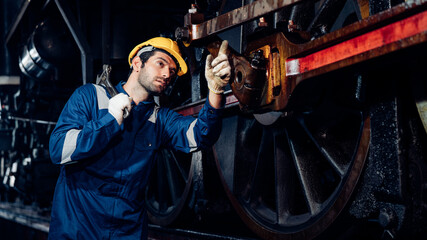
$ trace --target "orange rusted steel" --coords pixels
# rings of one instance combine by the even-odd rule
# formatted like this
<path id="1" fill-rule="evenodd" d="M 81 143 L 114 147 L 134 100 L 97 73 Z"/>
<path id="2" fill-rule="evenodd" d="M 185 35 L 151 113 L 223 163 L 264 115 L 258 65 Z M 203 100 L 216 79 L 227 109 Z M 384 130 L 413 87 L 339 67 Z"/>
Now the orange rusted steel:
<path id="1" fill-rule="evenodd" d="M 352 60 L 342 64 L 338 67 L 343 67 L 347 65 L 354 64 L 363 61 L 386 54 L 390 52 L 426 41 L 427 31 L 427 11 L 425 11 L 363 34 L 308 55 L 297 58 L 288 58 L 286 61 L 286 77 L 307 73 L 331 64 L 340 62 L 347 59 Z M 354 59 L 351 58 L 360 56 Z"/>
<path id="2" fill-rule="evenodd" d="M 259 0 L 249 4 L 248 4 L 212 19 L 201 23 L 196 22 L 191 24 L 187 21 L 185 26 L 182 28 L 178 28 L 176 32 L 177 38 L 179 38 L 187 45 L 191 43 L 192 41 L 202 39 L 212 35 L 217 34 L 234 26 L 240 25 L 251 20 L 256 19 L 273 12 L 301 1 L 302 0 Z M 185 19 L 190 19 L 192 18 L 186 15 Z"/>
<path id="3" fill-rule="evenodd" d="M 243 105 L 250 102 L 244 95 L 232 86 L 233 91 L 240 103 L 243 110 L 262 110 L 268 109 L 277 111 L 285 108 L 293 90 L 302 80 L 362 62 L 419 44 L 427 42 L 427 1 L 419 1 L 411 3 L 403 3 L 391 9 L 375 15 L 303 44 L 295 44 L 291 42 L 280 32 L 249 43 L 245 55 L 249 56 L 249 53 L 268 46 L 280 53 L 280 70 L 271 66 L 278 65 L 270 59 L 268 71 L 262 98 L 258 106 L 247 106 Z M 281 89 L 279 94 L 270 94 L 277 85 L 277 81 L 270 79 L 275 75 L 281 75 L 280 83 Z"/>
<path id="4" fill-rule="evenodd" d="M 232 52 L 232 58 L 234 67 L 234 78 L 230 84 L 242 110 L 246 111 L 271 110 L 277 111 L 284 110 L 295 86 L 305 79 L 313 77 L 345 67 L 359 63 L 419 44 L 427 43 L 427 0 L 406 1 L 390 9 L 369 17 L 303 44 L 295 44 L 290 41 L 280 32 L 249 42 L 245 51 L 242 55 Z M 250 62 L 252 54 L 262 51 L 266 60 L 265 72 L 254 69 Z M 220 17 L 201 24 L 215 24 Z M 229 26 L 216 26 L 215 29 L 225 29 L 235 25 L 229 24 Z M 211 53 L 215 53 L 215 43 L 208 48 Z M 245 12 L 249 9 L 243 7 L 236 10 Z M 265 3 L 269 1 L 261 1 Z"/>

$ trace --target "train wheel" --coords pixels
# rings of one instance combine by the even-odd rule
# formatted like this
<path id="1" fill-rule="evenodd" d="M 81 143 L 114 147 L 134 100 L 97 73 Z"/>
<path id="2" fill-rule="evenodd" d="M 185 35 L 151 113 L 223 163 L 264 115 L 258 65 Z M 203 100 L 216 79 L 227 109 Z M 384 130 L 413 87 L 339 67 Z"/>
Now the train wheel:
<path id="1" fill-rule="evenodd" d="M 354 189 L 363 168 L 370 140 L 370 121 L 359 107 L 353 104 L 346 104 L 345 94 L 338 84 L 333 87 L 327 87 L 322 90 L 309 83 L 311 91 L 302 94 L 296 107 L 282 116 L 272 125 L 263 125 L 251 116 L 233 116 L 224 119 L 224 127 L 220 138 L 214 148 L 216 161 L 220 176 L 231 203 L 244 222 L 255 232 L 264 239 L 312 239 L 326 229 L 336 218 L 344 208 Z M 315 98 L 313 92 L 320 93 Z M 297 88 L 293 95 L 297 95 Z"/>
<path id="2" fill-rule="evenodd" d="M 146 202 L 148 218 L 153 223 L 162 226 L 166 226 L 172 223 L 181 215 L 191 187 L 193 173 L 192 168 L 192 155 L 196 156 L 201 153 L 189 154 L 163 149 L 159 154 L 154 167 L 151 173 L 149 185 L 146 190 Z"/>

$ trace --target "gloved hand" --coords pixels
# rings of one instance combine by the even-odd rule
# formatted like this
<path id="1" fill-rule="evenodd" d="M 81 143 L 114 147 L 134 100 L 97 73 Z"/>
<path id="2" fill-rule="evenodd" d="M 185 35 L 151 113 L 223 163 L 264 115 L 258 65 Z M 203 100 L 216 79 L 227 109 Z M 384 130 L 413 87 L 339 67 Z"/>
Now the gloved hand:
<path id="1" fill-rule="evenodd" d="M 212 55 L 208 55 L 206 60 L 205 71 L 205 77 L 208 83 L 208 87 L 212 92 L 216 94 L 220 94 L 224 92 L 224 87 L 228 84 L 231 74 L 231 67 L 227 55 L 228 41 L 224 40 L 221 45 L 219 51 L 218 55 L 214 60 Z"/>
<path id="2" fill-rule="evenodd" d="M 120 93 L 113 97 L 109 100 L 108 111 L 115 118 L 119 125 L 121 125 L 123 121 L 124 109 L 126 108 L 130 113 L 131 107 L 132 98 L 123 93 Z"/>

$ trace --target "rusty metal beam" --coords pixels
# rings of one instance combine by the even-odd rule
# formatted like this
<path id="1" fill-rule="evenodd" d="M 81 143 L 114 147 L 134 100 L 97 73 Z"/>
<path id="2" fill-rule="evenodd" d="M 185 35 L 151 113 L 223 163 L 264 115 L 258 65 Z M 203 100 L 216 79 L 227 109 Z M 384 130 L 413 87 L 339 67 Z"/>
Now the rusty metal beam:
<path id="1" fill-rule="evenodd" d="M 289 97 L 295 86 L 305 79 L 310 78 L 329 72 L 359 63 L 419 44 L 427 42 L 427 0 L 409 1 L 345 27 L 303 44 L 296 44 L 288 41 L 282 33 L 273 34 L 249 43 L 244 56 L 248 56 L 257 50 L 266 48 L 275 49 L 280 53 L 280 57 L 269 61 L 283 66 L 281 69 L 269 70 L 268 78 L 264 80 L 266 85 L 259 107 L 277 111 L 285 109 Z M 231 84 L 233 93 L 242 107 L 251 102 L 238 86 L 246 84 L 249 78 L 246 71 L 240 71 L 242 77 L 240 83 L 236 77 Z M 278 85 L 282 88 L 280 92 L 273 92 Z M 280 77 L 280 84 L 276 81 L 276 77 Z M 196 108 L 192 107 L 194 111 L 190 114 L 197 112 Z M 239 55 L 232 58 L 237 59 Z"/>
<path id="2" fill-rule="evenodd" d="M 280 9 L 301 1 L 302 0 L 259 0 L 244 6 L 240 8 L 235 9 L 227 13 L 221 15 L 217 17 L 201 23 L 197 24 L 193 24 L 183 27 L 186 29 L 181 28 L 179 32 L 180 34 L 186 31 L 186 35 L 183 40 L 188 44 L 192 41 L 201 39 L 207 37 L 211 35 L 216 34 L 233 27 L 258 18 L 268 14 L 276 11 Z M 181 35 L 175 37 L 179 38 L 183 38 L 183 36 Z"/>
<path id="3" fill-rule="evenodd" d="M 300 57 L 289 57 L 286 61 L 286 77 L 297 76 L 297 82 L 303 79 L 341 68 L 371 59 L 427 41 L 427 11 L 423 11 L 409 17 L 402 19 L 371 31 L 367 31 L 357 36 L 309 54 L 298 54 Z M 383 16 L 373 16 L 368 21 L 371 25 L 377 21 L 384 21 L 389 13 L 384 12 Z M 358 29 L 364 22 L 359 22 L 348 28 Z M 307 44 L 308 49 L 315 46 L 311 44 Z M 369 25 L 364 26 L 364 28 L 369 29 Z M 399 10 L 399 7 L 393 10 Z M 403 13 L 403 5 L 401 9 Z"/>

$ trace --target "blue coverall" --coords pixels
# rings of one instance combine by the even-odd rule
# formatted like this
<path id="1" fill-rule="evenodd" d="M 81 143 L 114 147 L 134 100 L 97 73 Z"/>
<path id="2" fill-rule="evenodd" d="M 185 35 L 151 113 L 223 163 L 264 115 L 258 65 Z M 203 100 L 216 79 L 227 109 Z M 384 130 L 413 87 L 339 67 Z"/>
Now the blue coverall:
<path id="1" fill-rule="evenodd" d="M 55 190 L 51 216 L 49 239 L 147 239 L 147 222 L 144 204 L 144 193 L 148 178 L 159 148 L 169 148 L 186 152 L 190 152 L 211 146 L 218 138 L 221 128 L 221 109 L 212 108 L 207 101 L 197 118 L 181 115 L 167 108 L 158 107 L 154 102 L 143 102 L 133 107 L 129 115 L 120 126 L 112 115 L 108 113 L 108 102 L 110 97 L 102 86 L 91 84 L 86 84 L 75 91 L 67 102 L 51 135 L 49 148 L 52 162 L 62 166 Z M 123 82 L 115 86 L 119 92 L 126 93 L 122 86 Z"/>

